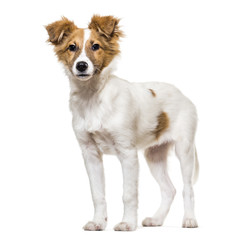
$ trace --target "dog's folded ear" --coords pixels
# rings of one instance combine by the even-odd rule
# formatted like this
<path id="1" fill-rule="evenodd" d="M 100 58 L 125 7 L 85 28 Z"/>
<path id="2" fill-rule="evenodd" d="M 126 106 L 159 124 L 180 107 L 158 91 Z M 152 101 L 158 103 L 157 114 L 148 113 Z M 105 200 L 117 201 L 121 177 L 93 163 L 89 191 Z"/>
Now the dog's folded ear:
<path id="1" fill-rule="evenodd" d="M 49 37 L 48 41 L 55 45 L 61 44 L 63 40 L 76 29 L 77 29 L 76 25 L 71 21 L 64 17 L 61 17 L 63 18 L 59 21 L 57 21 L 48 25 L 45 27 L 48 33 Z"/>
<path id="2" fill-rule="evenodd" d="M 119 24 L 120 19 L 116 18 L 112 16 L 104 16 L 102 17 L 98 15 L 94 15 L 92 18 L 90 23 L 88 27 L 90 28 L 88 29 L 95 29 L 99 34 L 103 36 L 107 39 L 110 40 L 110 39 L 115 37 L 118 38 L 123 36 L 123 32 L 119 29 L 118 22 Z"/>

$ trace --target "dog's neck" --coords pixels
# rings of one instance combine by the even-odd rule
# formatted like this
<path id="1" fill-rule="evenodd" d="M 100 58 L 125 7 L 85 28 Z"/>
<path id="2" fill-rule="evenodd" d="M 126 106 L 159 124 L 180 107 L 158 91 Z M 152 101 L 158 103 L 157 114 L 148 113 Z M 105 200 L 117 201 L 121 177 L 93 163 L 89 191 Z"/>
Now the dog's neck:
<path id="1" fill-rule="evenodd" d="M 107 82 L 110 78 L 110 73 L 106 75 L 101 73 L 101 74 L 94 75 L 93 77 L 86 81 L 81 81 L 75 78 L 74 76 L 70 77 L 69 76 L 70 84 L 70 97 L 72 98 L 74 96 L 83 102 L 84 101 L 88 102 L 92 99 L 98 97 L 100 93 L 104 88 Z"/>

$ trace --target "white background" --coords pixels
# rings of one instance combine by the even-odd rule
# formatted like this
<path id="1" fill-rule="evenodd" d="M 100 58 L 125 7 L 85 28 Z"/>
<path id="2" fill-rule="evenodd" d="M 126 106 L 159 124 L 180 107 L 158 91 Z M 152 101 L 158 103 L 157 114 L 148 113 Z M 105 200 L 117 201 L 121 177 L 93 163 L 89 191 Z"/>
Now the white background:
<path id="1" fill-rule="evenodd" d="M 231 112 L 232 98 L 231 89 L 232 73 L 232 13 L 231 1 L 198 0 L 192 1 L 153 1 L 97 0 L 29 1 L 8 1 L 0 2 L 0 115 L 0 239 L 50 239 L 92 239 L 98 237 L 102 239 L 126 239 L 130 238 L 167 239 L 191 239 L 216 238 L 229 239 L 231 235 L 231 219 L 232 209 L 231 205 L 232 159 L 231 155 L 232 141 L 232 116 Z M 63 15 L 73 20 L 80 27 L 86 27 L 94 13 L 105 15 L 114 15 L 122 19 L 120 24 L 126 35 L 121 44 L 122 53 L 116 74 L 130 81 L 162 81 L 174 84 L 197 105 L 199 117 L 199 125 L 196 140 L 200 163 L 200 178 L 195 186 L 196 204 L 196 213 L 200 228 L 196 229 L 181 229 L 181 224 L 183 215 L 182 184 L 178 161 L 173 154 L 170 158 L 169 165 L 171 177 L 177 190 L 177 195 L 163 228 L 141 228 L 141 221 L 154 213 L 160 202 L 159 188 L 151 176 L 142 155 L 140 156 L 139 217 L 139 230 L 131 233 L 120 233 L 112 231 L 113 226 L 121 220 L 123 208 L 121 199 L 122 191 L 122 179 L 120 165 L 116 157 L 104 157 L 109 224 L 106 232 L 84 232 L 81 227 L 92 218 L 93 211 L 88 180 L 78 145 L 71 127 L 71 114 L 68 107 L 69 91 L 68 81 L 50 46 L 46 42 L 47 34 L 43 26 L 57 20 Z"/>

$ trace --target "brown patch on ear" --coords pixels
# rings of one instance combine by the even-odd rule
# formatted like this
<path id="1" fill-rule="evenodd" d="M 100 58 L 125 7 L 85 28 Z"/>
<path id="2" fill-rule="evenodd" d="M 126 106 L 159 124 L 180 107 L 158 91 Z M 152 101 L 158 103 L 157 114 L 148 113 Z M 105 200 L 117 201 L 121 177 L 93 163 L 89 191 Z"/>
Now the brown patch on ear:
<path id="1" fill-rule="evenodd" d="M 90 28 L 88 29 L 93 29 L 97 31 L 100 35 L 104 36 L 106 39 L 110 39 L 114 37 L 114 38 L 118 38 L 123 36 L 123 32 L 119 29 L 118 22 L 119 24 L 120 19 L 116 18 L 112 16 L 104 16 L 102 17 L 98 15 L 94 15 L 92 18 L 90 23 L 88 27 Z"/>
<path id="2" fill-rule="evenodd" d="M 59 21 L 57 21 L 48 25 L 45 27 L 48 33 L 49 37 L 48 41 L 55 45 L 57 45 L 59 44 L 68 36 L 75 30 L 78 29 L 75 24 L 71 21 L 64 17 L 61 17 L 63 18 Z"/>
<path id="3" fill-rule="evenodd" d="M 155 96 L 156 98 L 156 94 L 153 89 L 149 89 L 149 90 L 154 98 Z"/>
<path id="4" fill-rule="evenodd" d="M 161 135 L 169 126 L 169 119 L 167 113 L 163 112 L 157 117 L 157 119 L 158 123 L 155 129 L 154 134 L 156 135 L 156 139 L 158 139 Z"/>

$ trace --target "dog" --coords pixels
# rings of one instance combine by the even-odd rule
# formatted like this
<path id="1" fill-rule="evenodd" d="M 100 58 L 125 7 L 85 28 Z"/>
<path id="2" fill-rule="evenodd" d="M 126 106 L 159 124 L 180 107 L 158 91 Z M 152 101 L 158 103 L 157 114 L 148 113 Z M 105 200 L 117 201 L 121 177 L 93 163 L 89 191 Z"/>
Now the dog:
<path id="1" fill-rule="evenodd" d="M 105 197 L 104 174 L 102 154 L 115 154 L 122 165 L 123 179 L 123 192 L 124 214 L 121 222 L 115 226 L 114 231 L 132 231 L 137 229 L 138 189 L 138 150 L 143 150 L 148 165 L 153 176 L 159 184 L 162 198 L 160 207 L 152 217 L 145 218 L 141 225 L 146 226 L 161 226 L 166 218 L 175 195 L 176 191 L 168 175 L 167 168 L 167 158 L 170 150 L 174 149 L 180 162 L 184 186 L 183 190 L 184 208 L 183 227 L 194 228 L 198 226 L 194 211 L 194 198 L 193 185 L 197 178 L 199 167 L 195 145 L 195 135 L 197 124 L 197 116 L 196 109 L 192 102 L 171 84 L 156 82 L 132 83 L 117 77 L 112 74 L 117 57 L 120 53 L 119 40 L 124 35 L 119 26 L 119 19 L 112 16 L 104 16 L 94 15 L 86 29 L 79 28 L 71 21 L 64 17 L 60 20 L 45 26 L 49 36 L 48 41 L 54 46 L 54 50 L 59 60 L 63 65 L 70 82 L 70 108 L 73 116 L 72 125 L 81 149 L 89 179 L 94 207 L 94 218 L 84 226 L 84 230 L 94 231 L 105 230 L 107 223 L 107 213 Z"/>

